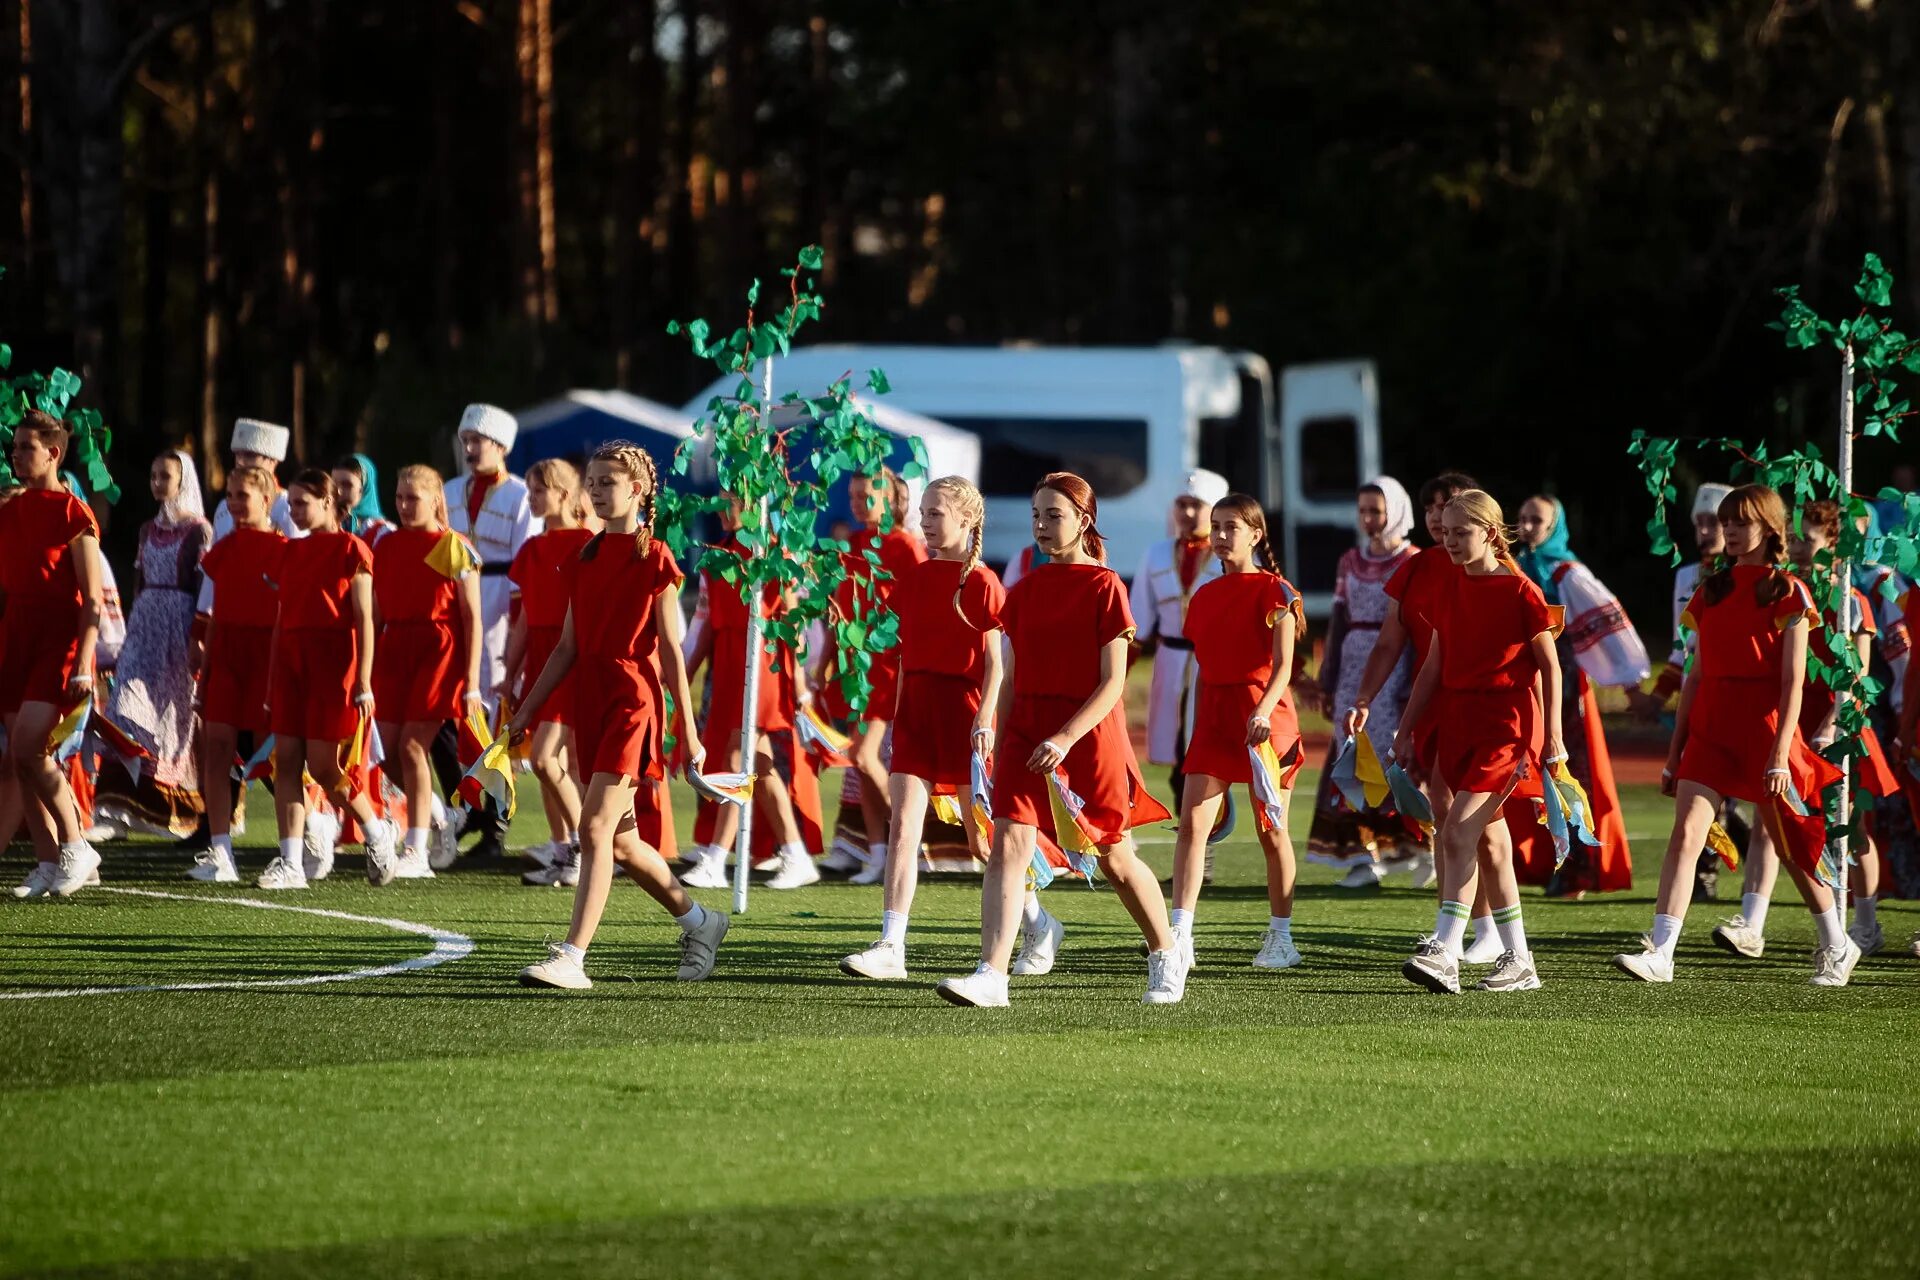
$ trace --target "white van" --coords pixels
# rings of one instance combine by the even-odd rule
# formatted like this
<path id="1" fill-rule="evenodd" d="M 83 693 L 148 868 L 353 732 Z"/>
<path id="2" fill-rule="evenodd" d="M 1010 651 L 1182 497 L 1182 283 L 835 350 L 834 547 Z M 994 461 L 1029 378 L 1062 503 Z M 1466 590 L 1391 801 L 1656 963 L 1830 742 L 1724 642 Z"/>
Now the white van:
<path id="1" fill-rule="evenodd" d="M 1359 376 L 1301 384 L 1316 395 L 1314 413 L 1300 423 L 1312 436 L 1313 459 L 1283 447 L 1271 371 L 1263 357 L 1215 347 L 1170 344 L 1157 347 L 965 347 L 849 345 L 804 346 L 776 362 L 774 393 L 815 393 L 851 372 L 856 390 L 864 386 L 866 369 L 883 368 L 893 389 L 885 401 L 972 433 L 980 439 L 979 484 L 987 500 L 987 558 L 1002 566 L 1030 542 L 1030 491 L 1037 480 L 1052 470 L 1071 470 L 1089 479 L 1100 499 L 1100 527 L 1109 540 L 1109 559 L 1120 573 L 1131 576 L 1152 541 L 1166 536 L 1170 507 L 1192 467 L 1209 467 L 1290 520 L 1293 493 L 1283 474 L 1308 468 L 1315 477 L 1353 476 L 1378 457 L 1377 415 L 1370 364 L 1313 367 L 1362 370 Z M 1302 489 L 1302 519 L 1324 522 L 1331 507 L 1311 497 L 1327 490 L 1317 482 Z M 699 415 L 712 395 L 731 393 L 737 379 L 719 379 L 686 407 Z M 1336 519 L 1347 546 L 1354 545 L 1350 485 Z M 1335 394 L 1344 388 L 1350 397 L 1339 420 Z M 1352 437 L 1341 441 L 1330 426 L 1346 421 Z M 1309 597 L 1323 610 L 1331 591 Z"/>

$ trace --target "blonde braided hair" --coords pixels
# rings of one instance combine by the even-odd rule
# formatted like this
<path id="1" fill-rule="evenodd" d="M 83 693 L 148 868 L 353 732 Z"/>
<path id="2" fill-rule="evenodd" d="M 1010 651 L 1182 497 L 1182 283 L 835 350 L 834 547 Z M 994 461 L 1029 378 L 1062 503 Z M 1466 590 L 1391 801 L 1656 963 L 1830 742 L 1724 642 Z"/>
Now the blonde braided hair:
<path id="1" fill-rule="evenodd" d="M 591 461 L 608 463 L 627 474 L 641 491 L 642 515 L 636 534 L 634 553 L 636 558 L 645 554 L 651 546 L 658 482 L 657 468 L 651 456 L 640 446 L 628 440 L 621 439 L 604 443 L 592 454 Z M 582 558 L 590 558 L 589 551 L 597 546 L 601 535 L 596 535 L 589 547 L 583 549 Z"/>
<path id="2" fill-rule="evenodd" d="M 960 604 L 965 585 L 982 560 L 984 539 L 984 499 L 977 487 L 963 477 L 952 475 L 934 480 L 927 485 L 926 497 L 938 494 L 949 502 L 959 520 L 971 529 L 967 552 L 959 578 L 959 586 L 953 598 L 953 607 L 962 620 L 972 626 Z M 905 487 L 894 481 L 895 485 L 903 492 Z"/>

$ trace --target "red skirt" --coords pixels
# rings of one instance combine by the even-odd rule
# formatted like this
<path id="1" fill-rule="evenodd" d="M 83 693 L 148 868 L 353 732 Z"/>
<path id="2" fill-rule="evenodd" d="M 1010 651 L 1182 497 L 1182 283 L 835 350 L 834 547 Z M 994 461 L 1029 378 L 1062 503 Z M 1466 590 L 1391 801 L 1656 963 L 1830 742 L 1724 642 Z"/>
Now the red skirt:
<path id="1" fill-rule="evenodd" d="M 232 626 L 216 623 L 208 650 L 203 685 L 203 721 L 209 724 L 226 724 L 262 738 L 268 730 L 269 672 L 272 650 L 272 626 Z"/>
<path id="2" fill-rule="evenodd" d="M 0 647 L 0 712 L 13 713 L 28 701 L 60 707 L 66 702 L 66 689 L 78 662 L 79 614 L 69 607 L 48 607 L 21 600 L 8 607 L 3 624 L 4 642 Z"/>
<path id="3" fill-rule="evenodd" d="M 1265 690 L 1264 682 L 1241 684 L 1200 683 L 1195 697 L 1193 723 L 1180 771 L 1189 776 L 1205 775 L 1230 783 L 1252 783 L 1252 768 L 1246 741 L 1247 724 Z M 1283 697 L 1270 717 L 1271 738 L 1278 758 L 1286 760 L 1300 737 L 1296 712 L 1289 700 Z"/>
<path id="4" fill-rule="evenodd" d="M 965 786 L 971 782 L 972 729 L 981 704 L 981 690 L 971 677 L 927 672 L 907 672 L 901 682 L 897 714 L 893 719 L 891 771 L 938 784 Z"/>
<path id="5" fill-rule="evenodd" d="M 1440 777 L 1456 795 L 1467 792 L 1505 794 L 1525 772 L 1536 772 L 1541 743 L 1540 719 L 1532 687 L 1473 690 L 1441 690 L 1436 716 L 1434 761 Z"/>
<path id="6" fill-rule="evenodd" d="M 1675 780 L 1693 782 L 1724 797 L 1761 804 L 1767 797 L 1766 772 L 1778 721 L 1779 681 L 1772 677 L 1743 679 L 1702 676 L 1690 711 L 1688 736 Z M 1793 785 L 1809 808 L 1819 810 L 1821 791 L 1840 777 L 1840 771 L 1813 752 L 1795 725 L 1787 765 Z"/>
<path id="7" fill-rule="evenodd" d="M 272 733 L 294 739 L 340 742 L 352 736 L 358 724 L 358 710 L 353 703 L 353 687 L 358 665 L 358 634 L 345 628 L 302 628 L 282 632 L 274 660 L 270 714 Z"/>
<path id="8" fill-rule="evenodd" d="M 1072 790 L 1084 803 L 1084 818 L 1102 847 L 1121 843 L 1129 829 L 1153 822 L 1170 820 L 1172 815 L 1147 792 L 1126 727 L 1123 701 L 1088 734 L 1073 745 L 1061 767 Z M 1032 772 L 1027 763 L 1034 749 L 1065 725 L 1082 704 L 1083 699 L 1041 695 L 1016 696 L 997 742 L 993 786 L 994 817 L 1037 828 L 1051 837 L 1055 834 L 1048 774 Z"/>
<path id="9" fill-rule="evenodd" d="M 583 657 L 574 665 L 574 704 L 569 722 L 574 729 L 576 749 L 584 778 L 597 773 L 615 774 L 640 784 L 663 777 L 662 754 L 663 736 L 657 696 L 641 662 Z"/>
<path id="10" fill-rule="evenodd" d="M 460 718 L 465 676 L 459 660 L 461 646 L 451 624 L 432 622 L 392 622 L 383 627 L 376 648 L 373 681 L 377 718 L 384 722 L 439 722 Z"/>
<path id="11" fill-rule="evenodd" d="M 530 693 L 540 678 L 562 634 L 563 627 L 530 627 L 527 632 L 521 688 L 523 698 Z M 573 704 L 573 674 L 571 670 L 552 691 L 535 718 L 535 723 L 567 723 Z"/>
<path id="12" fill-rule="evenodd" d="M 738 630 L 716 630 L 711 659 L 712 682 L 702 739 L 723 760 L 743 726 L 741 713 L 745 668 L 747 632 Z M 793 681 L 789 655 L 783 651 L 775 661 L 763 656 L 759 683 L 757 729 L 769 733 L 793 728 Z"/>

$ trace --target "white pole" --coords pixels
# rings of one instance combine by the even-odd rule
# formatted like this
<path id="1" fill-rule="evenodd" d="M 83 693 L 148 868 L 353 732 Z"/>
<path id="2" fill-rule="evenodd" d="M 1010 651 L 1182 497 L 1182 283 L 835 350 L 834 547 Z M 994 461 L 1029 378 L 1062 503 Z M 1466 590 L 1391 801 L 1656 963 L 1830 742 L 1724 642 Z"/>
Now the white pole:
<path id="1" fill-rule="evenodd" d="M 1836 468 L 1843 512 L 1850 498 L 1853 478 L 1854 373 L 1854 350 L 1849 342 L 1844 349 L 1841 382 L 1840 426 Z M 1848 906 L 1848 882 L 1847 867 L 1850 843 L 1847 829 L 1851 819 L 1851 757 L 1843 757 L 1838 810 L 1840 834 L 1835 845 L 1839 884 L 1834 891 L 1841 928 L 1846 929 Z M 1850 562 L 1843 559 L 1834 566 L 1842 585 L 1841 625 L 1831 647 L 1836 658 L 1841 644 L 1852 646 L 1857 625 Z"/>
<path id="2" fill-rule="evenodd" d="M 749 619 L 741 719 L 741 768 L 751 776 L 755 773 L 757 756 L 757 712 L 764 637 L 761 588 L 749 582 L 745 602 Z M 749 880 L 752 860 L 752 833 L 754 800 L 751 793 L 740 814 L 735 854 L 733 908 L 735 915 L 747 912 Z M 773 359 L 770 355 L 762 363 L 761 408 L 762 429 L 771 439 Z M 769 503 L 764 493 L 758 504 L 758 529 L 763 540 L 768 532 Z"/>

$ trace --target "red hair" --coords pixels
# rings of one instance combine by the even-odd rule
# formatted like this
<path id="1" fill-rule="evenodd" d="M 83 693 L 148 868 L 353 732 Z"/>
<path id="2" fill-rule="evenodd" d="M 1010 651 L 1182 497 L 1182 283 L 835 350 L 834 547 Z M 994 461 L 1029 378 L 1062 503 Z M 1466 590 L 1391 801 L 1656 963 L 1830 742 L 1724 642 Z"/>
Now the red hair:
<path id="1" fill-rule="evenodd" d="M 1047 474 L 1034 488 L 1034 496 L 1047 489 L 1061 495 L 1088 522 L 1081 538 L 1085 552 L 1102 565 L 1106 563 L 1104 538 L 1097 528 L 1097 500 L 1090 484 L 1074 472 L 1060 471 Z"/>

